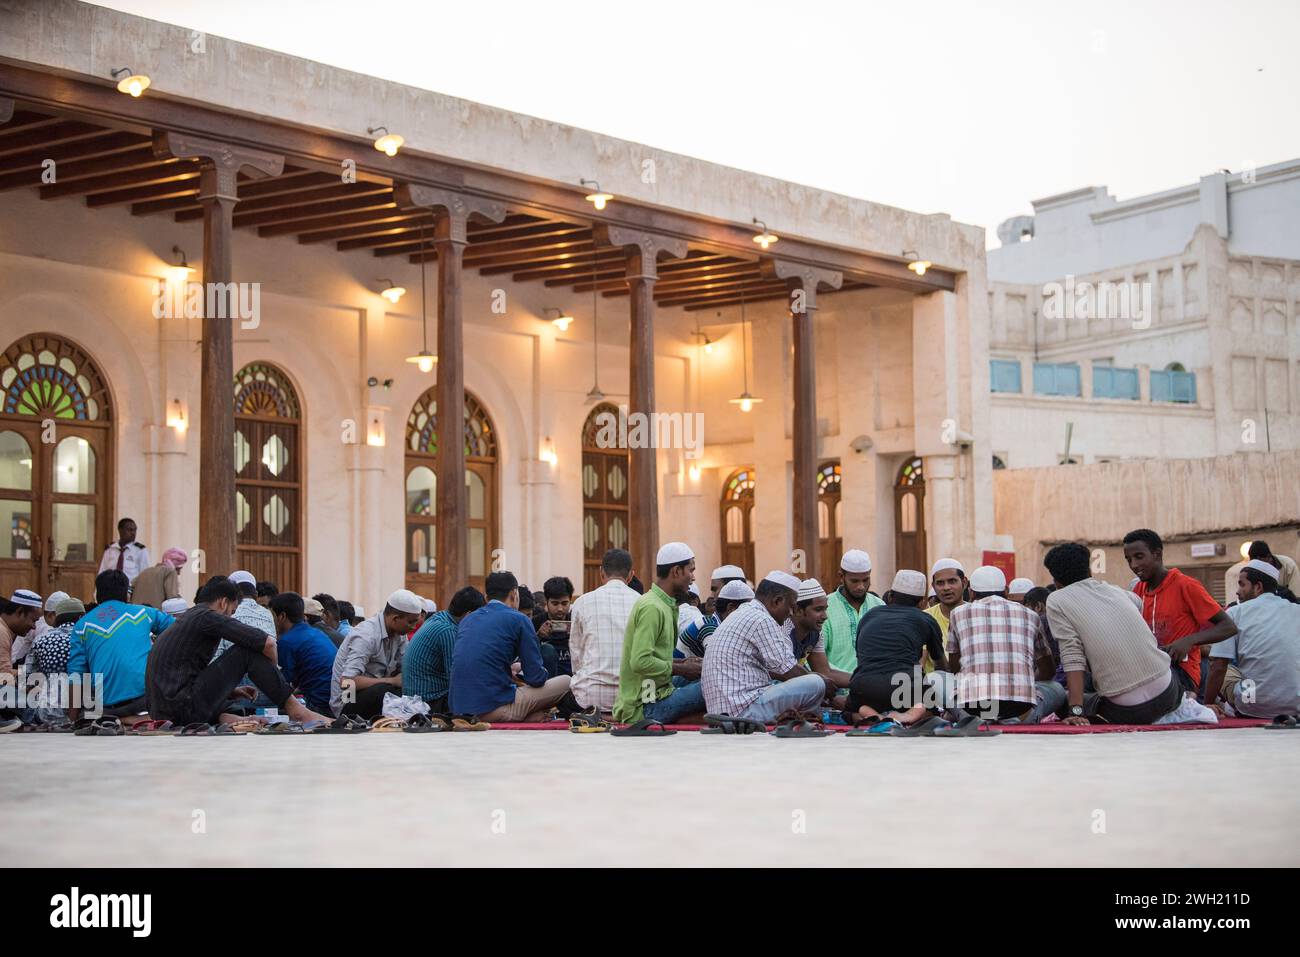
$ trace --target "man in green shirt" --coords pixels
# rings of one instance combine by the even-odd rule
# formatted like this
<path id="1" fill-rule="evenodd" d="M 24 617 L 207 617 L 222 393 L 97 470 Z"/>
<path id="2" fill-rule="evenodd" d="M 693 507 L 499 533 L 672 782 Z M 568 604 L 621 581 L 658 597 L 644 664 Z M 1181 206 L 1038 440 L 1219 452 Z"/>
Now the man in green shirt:
<path id="1" fill-rule="evenodd" d="M 857 669 L 856 642 L 859 622 L 862 616 L 873 608 L 883 604 L 882 600 L 870 592 L 871 572 L 871 561 L 867 552 L 852 548 L 844 554 L 841 561 L 839 587 L 829 596 L 826 623 L 821 627 L 827 658 L 832 669 L 852 674 Z"/>
<path id="2" fill-rule="evenodd" d="M 619 687 L 613 714 L 617 722 L 633 723 L 645 718 L 666 724 L 679 722 L 688 717 L 701 721 L 705 706 L 700 679 L 702 659 L 697 657 L 675 659 L 673 653 L 677 638 L 678 603 L 684 601 L 694 580 L 695 558 L 688 545 L 674 541 L 661 547 L 656 556 L 656 583 L 634 604 L 626 628 L 620 668 Z"/>

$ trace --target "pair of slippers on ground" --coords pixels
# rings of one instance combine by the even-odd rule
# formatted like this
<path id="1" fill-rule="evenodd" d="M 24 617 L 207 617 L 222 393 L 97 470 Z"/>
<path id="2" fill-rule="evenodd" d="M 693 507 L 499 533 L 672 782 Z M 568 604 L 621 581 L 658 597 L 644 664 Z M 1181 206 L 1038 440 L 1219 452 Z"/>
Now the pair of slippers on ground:
<path id="1" fill-rule="evenodd" d="M 911 724 L 904 724 L 893 717 L 882 715 L 874 716 L 855 729 L 844 733 L 846 737 L 990 737 L 1000 735 L 1002 731 L 976 715 L 965 714 L 953 722 L 935 715 L 928 715 Z"/>
<path id="2" fill-rule="evenodd" d="M 614 727 L 595 710 L 573 714 L 569 719 L 570 731 L 577 733 L 608 733 L 616 737 L 661 737 L 676 734 L 676 730 L 668 728 L 661 722 L 646 718 L 622 727 Z M 778 718 L 772 734 L 777 737 L 826 737 L 829 733 L 814 715 L 788 712 Z M 767 725 L 760 721 L 721 714 L 705 714 L 706 727 L 700 730 L 701 734 L 747 735 L 767 732 Z"/>

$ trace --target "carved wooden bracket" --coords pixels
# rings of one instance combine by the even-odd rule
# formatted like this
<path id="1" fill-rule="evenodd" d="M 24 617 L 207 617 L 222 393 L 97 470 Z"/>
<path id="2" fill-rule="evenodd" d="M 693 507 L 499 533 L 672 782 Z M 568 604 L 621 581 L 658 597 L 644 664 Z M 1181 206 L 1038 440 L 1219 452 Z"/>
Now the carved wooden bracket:
<path id="1" fill-rule="evenodd" d="M 237 177 L 239 172 L 247 170 L 256 176 L 278 176 L 283 172 L 284 158 L 280 155 L 181 132 L 155 130 L 153 138 L 153 154 L 159 158 L 199 158 L 204 173 L 201 177 L 199 199 L 213 198 L 237 200 Z"/>
<path id="2" fill-rule="evenodd" d="M 593 240 L 596 246 L 620 247 L 629 250 L 627 279 L 644 278 L 657 279 L 657 260 L 661 254 L 680 259 L 687 255 L 688 245 L 687 240 L 626 227 L 602 223 L 593 225 Z"/>
<path id="3" fill-rule="evenodd" d="M 841 272 L 815 267 L 801 263 L 766 258 L 761 261 L 761 272 L 764 278 L 785 280 L 794 300 L 796 291 L 802 294 L 798 297 L 799 308 L 791 308 L 796 312 L 805 312 L 816 308 L 816 295 L 819 287 L 824 286 L 834 289 L 840 288 L 844 278 Z"/>
<path id="4" fill-rule="evenodd" d="M 420 184 L 398 183 L 394 189 L 394 198 L 400 208 L 426 208 L 436 211 L 441 210 L 444 214 L 436 217 L 435 238 L 461 243 L 467 243 L 467 224 L 471 217 L 495 223 L 503 222 L 507 212 L 504 204 L 496 201 L 447 189 Z"/>

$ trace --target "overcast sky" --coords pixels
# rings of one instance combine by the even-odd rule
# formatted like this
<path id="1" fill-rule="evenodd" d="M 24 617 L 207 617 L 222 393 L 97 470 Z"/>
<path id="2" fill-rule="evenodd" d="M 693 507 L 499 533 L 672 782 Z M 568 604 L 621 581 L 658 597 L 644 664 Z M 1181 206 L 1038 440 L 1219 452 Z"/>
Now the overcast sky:
<path id="1" fill-rule="evenodd" d="M 1034 2 L 751 0 L 511 2 L 412 0 L 114 0 L 105 6 L 420 87 L 867 199 L 923 212 L 943 212 L 990 230 L 1008 216 L 1028 211 L 1031 199 L 1087 185 L 1106 185 L 1120 199 L 1186 184 L 1222 167 L 1261 166 L 1300 156 L 1300 2 L 1293 0 L 1127 2 Z"/>

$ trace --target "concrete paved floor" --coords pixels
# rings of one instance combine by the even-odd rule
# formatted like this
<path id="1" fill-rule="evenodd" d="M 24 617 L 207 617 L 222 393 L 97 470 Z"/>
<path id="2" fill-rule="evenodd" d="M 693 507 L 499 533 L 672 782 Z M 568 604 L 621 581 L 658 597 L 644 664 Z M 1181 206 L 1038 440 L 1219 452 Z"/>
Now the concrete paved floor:
<path id="1" fill-rule="evenodd" d="M 275 739 L 85 738 L 12 734 L 1 737 L 0 865 L 550 865 L 1059 865 L 1300 865 L 1300 734 L 1249 730 L 1062 736 L 1005 735 L 986 740 L 920 740 L 724 738 L 685 733 L 664 739 L 628 739 L 538 731 Z"/>

